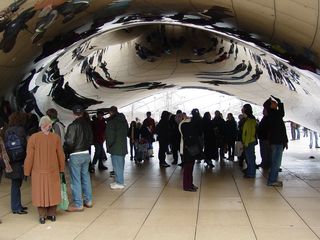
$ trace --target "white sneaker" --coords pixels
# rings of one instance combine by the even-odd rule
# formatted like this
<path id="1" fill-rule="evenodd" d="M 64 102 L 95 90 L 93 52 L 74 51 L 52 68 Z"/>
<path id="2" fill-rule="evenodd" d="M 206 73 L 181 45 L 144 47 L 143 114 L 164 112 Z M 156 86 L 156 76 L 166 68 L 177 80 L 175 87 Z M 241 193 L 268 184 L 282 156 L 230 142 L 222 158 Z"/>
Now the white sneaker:
<path id="1" fill-rule="evenodd" d="M 111 184 L 110 185 L 111 189 L 123 189 L 125 186 L 121 184 L 115 183 Z"/>

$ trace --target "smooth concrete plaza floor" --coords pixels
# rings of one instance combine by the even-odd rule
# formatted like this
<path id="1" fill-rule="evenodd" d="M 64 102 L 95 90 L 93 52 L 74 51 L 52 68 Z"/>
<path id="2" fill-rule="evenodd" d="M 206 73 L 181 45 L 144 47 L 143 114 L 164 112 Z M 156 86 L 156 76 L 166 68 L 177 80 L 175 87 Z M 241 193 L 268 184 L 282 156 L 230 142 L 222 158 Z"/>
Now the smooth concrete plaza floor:
<path id="1" fill-rule="evenodd" d="M 109 186 L 113 179 L 109 177 L 109 171 L 97 172 L 92 176 L 94 207 L 83 212 L 71 213 L 59 211 L 56 222 L 47 221 L 44 225 L 39 224 L 36 210 L 31 203 L 31 194 L 30 181 L 23 184 L 22 191 L 23 202 L 29 209 L 29 215 L 15 215 L 10 212 L 10 186 L 9 181 L 5 179 L 0 185 L 0 215 L 3 222 L 0 226 L 0 240 L 18 239 L 23 240 L 61 240 L 74 239 L 81 240 L 92 239 L 97 240 L 104 239 L 120 240 L 124 239 L 149 240 L 159 239 L 164 240 L 190 239 L 245 240 L 255 239 L 264 240 L 290 240 L 295 239 L 304 240 L 319 239 L 320 235 L 320 149 L 308 149 L 308 140 L 305 138 L 298 141 L 290 141 L 289 150 L 284 153 L 281 177 L 284 184 L 283 188 L 270 187 L 266 186 L 266 174 L 258 170 L 256 179 L 244 179 L 237 162 L 215 162 L 215 169 L 207 169 L 203 163 L 195 165 L 194 174 L 194 184 L 200 187 L 197 193 L 182 191 L 182 172 L 180 167 L 174 166 L 164 169 L 160 169 L 156 158 L 138 165 L 130 161 L 127 155 L 125 170 L 126 186 L 124 190 L 111 190 Z M 257 163 L 260 163 L 260 155 L 256 149 Z M 111 168 L 109 159 L 106 164 Z M 169 155 L 168 162 L 173 161 Z"/>

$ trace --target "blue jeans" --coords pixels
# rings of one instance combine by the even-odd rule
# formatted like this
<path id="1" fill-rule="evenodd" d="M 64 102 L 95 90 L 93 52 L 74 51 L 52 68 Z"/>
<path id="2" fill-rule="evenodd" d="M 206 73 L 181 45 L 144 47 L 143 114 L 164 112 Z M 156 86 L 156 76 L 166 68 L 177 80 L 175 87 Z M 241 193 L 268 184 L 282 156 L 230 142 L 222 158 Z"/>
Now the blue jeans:
<path id="1" fill-rule="evenodd" d="M 92 201 L 92 192 L 90 176 L 88 170 L 90 159 L 90 155 L 86 153 L 82 154 L 72 155 L 70 155 L 69 166 L 71 181 L 71 187 L 73 199 L 74 206 L 78 208 L 82 208 L 83 206 L 83 201 L 84 200 L 85 203 Z M 83 199 L 82 201 L 82 193 L 83 195 Z"/>
<path id="2" fill-rule="evenodd" d="M 117 155 L 111 155 L 111 157 L 114 173 L 115 171 L 115 182 L 119 184 L 124 184 L 124 170 L 125 156 Z"/>
<path id="3" fill-rule="evenodd" d="M 271 145 L 271 167 L 270 172 L 268 178 L 268 185 L 273 183 L 277 182 L 279 169 L 281 165 L 282 159 L 283 150 L 284 150 L 283 144 L 278 144 L 274 145 Z"/>
<path id="4" fill-rule="evenodd" d="M 12 179 L 11 190 L 11 210 L 14 211 L 18 211 L 22 210 L 21 199 L 21 192 L 20 190 L 22 183 L 23 180 L 21 179 Z"/>
<path id="5" fill-rule="evenodd" d="M 245 148 L 245 154 L 247 162 L 247 165 L 246 176 L 251 177 L 255 177 L 256 175 L 256 165 L 255 146 L 255 142 L 251 142 L 253 143 L 249 143 L 248 147 Z"/>

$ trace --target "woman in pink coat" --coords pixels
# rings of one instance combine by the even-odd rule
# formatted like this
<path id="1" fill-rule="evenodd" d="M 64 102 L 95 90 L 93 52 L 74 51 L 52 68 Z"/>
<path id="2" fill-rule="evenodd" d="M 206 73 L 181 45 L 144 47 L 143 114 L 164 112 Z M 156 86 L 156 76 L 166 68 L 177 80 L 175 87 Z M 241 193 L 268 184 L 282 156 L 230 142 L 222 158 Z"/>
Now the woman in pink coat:
<path id="1" fill-rule="evenodd" d="M 39 124 L 41 131 L 32 135 L 28 140 L 27 151 L 27 156 L 24 165 L 24 173 L 26 177 L 31 175 L 32 193 L 32 202 L 34 206 L 38 208 L 39 216 L 39 220 L 41 224 L 44 224 L 46 218 L 52 221 L 56 221 L 56 206 L 61 202 L 60 176 L 59 172 L 64 172 L 65 164 L 65 158 L 60 139 L 58 135 L 50 132 L 52 126 L 52 122 L 48 116 L 44 116 L 40 120 Z"/>

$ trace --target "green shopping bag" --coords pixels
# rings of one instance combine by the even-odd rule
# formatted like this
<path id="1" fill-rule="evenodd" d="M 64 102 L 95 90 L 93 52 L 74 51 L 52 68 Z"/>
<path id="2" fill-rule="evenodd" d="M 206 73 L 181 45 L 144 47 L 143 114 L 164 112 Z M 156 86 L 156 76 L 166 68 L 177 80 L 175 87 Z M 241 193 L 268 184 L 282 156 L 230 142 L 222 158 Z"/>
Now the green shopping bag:
<path id="1" fill-rule="evenodd" d="M 61 191 L 61 201 L 59 205 L 58 204 L 58 209 L 65 210 L 67 210 L 69 205 L 69 202 L 67 192 L 67 187 L 64 173 L 60 173 L 60 177 Z"/>

